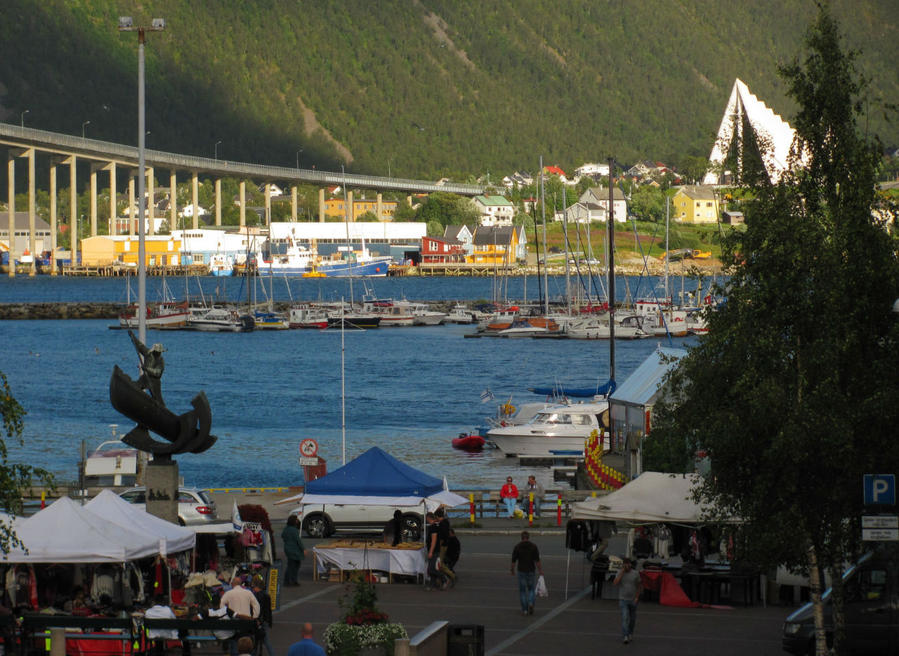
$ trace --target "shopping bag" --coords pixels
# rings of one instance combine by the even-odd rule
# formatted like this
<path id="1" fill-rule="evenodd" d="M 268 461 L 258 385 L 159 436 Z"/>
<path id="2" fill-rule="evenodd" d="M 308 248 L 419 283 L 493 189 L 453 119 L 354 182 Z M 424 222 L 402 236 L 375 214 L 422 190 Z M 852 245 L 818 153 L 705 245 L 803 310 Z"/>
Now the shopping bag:
<path id="1" fill-rule="evenodd" d="M 536 587 L 535 591 L 537 596 L 541 598 L 545 598 L 548 597 L 548 588 L 547 588 L 544 576 L 541 574 L 537 580 Z"/>

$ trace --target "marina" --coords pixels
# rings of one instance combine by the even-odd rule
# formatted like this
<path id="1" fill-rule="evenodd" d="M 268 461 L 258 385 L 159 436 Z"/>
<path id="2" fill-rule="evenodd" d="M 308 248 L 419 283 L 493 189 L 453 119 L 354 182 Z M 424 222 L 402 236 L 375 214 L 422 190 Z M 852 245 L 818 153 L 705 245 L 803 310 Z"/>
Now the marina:
<path id="1" fill-rule="evenodd" d="M 452 439 L 496 416 L 497 405 L 543 404 L 548 398 L 527 391 L 529 387 L 561 385 L 594 388 L 608 380 L 608 341 L 463 339 L 476 328 L 470 323 L 388 329 L 345 331 L 346 447 L 348 459 L 375 445 L 430 473 L 446 472 L 452 487 L 493 489 L 509 471 L 523 480 L 525 473 L 515 458 L 507 458 L 493 448 L 474 453 L 451 448 Z M 212 432 L 220 439 L 209 452 L 180 458 L 181 474 L 190 485 L 217 487 L 302 484 L 297 445 L 305 437 L 315 438 L 331 470 L 341 461 L 341 330 L 259 330 L 248 333 L 154 331 L 153 339 L 166 345 L 163 392 L 175 413 L 189 409 L 188 398 L 204 389 L 212 411 Z M 116 364 L 135 379 L 138 364 L 126 331 L 109 330 L 110 319 L 1 321 L 0 326 L 5 352 L 3 368 L 14 394 L 26 410 L 24 445 L 10 443 L 10 457 L 50 469 L 64 480 L 75 479 L 80 441 L 92 446 L 110 438 L 110 424 L 118 424 L 120 433 L 128 430 L 109 402 L 109 378 Z M 0 282 L 1 302 L 125 302 L 122 280 L 96 280 L 41 277 Z M 419 300 L 436 299 L 473 304 L 492 295 L 489 281 L 454 279 L 387 279 L 376 284 L 376 294 Z M 624 340 L 616 345 L 616 370 L 622 381 L 660 344 L 668 346 L 668 339 Z M 348 281 L 289 281 L 294 300 L 349 296 Z M 241 279 L 205 277 L 198 282 L 209 296 L 238 297 Z M 289 301 L 283 280 L 274 280 L 273 292 L 278 302 Z M 509 293 L 523 295 L 523 280 L 512 278 Z M 548 488 L 552 486 L 550 469 L 534 467 Z M 495 400 L 482 404 L 480 394 L 486 387 L 495 392 Z M 692 338 L 675 338 L 675 345 L 689 344 Z M 159 292 L 148 280 L 148 298 Z M 536 295 L 536 285 L 530 284 L 529 295 Z"/>

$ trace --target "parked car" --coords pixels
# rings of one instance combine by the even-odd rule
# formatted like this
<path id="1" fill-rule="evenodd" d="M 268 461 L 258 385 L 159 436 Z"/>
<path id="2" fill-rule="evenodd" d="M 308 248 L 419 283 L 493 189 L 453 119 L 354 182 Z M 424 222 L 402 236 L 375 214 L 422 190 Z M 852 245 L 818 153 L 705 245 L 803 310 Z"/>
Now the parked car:
<path id="1" fill-rule="evenodd" d="M 338 532 L 370 533 L 374 534 L 382 532 L 386 523 L 393 518 L 396 507 L 392 506 L 361 504 L 302 504 L 293 512 L 300 521 L 303 532 L 310 537 L 317 538 L 327 537 Z M 417 541 L 421 540 L 424 521 L 423 514 L 413 507 L 398 508 L 403 512 L 403 541 Z"/>
<path id="2" fill-rule="evenodd" d="M 899 644 L 899 574 L 897 570 L 897 553 L 895 549 L 884 548 L 872 553 L 865 554 L 856 565 L 847 570 L 843 577 L 845 600 L 844 605 L 846 636 L 846 646 L 852 654 L 895 654 Z M 807 603 L 789 615 L 783 625 L 782 646 L 785 651 L 795 654 L 815 654 L 813 609 L 811 603 Z M 826 633 L 828 646 L 832 646 L 831 588 L 823 594 Z"/>
<path id="3" fill-rule="evenodd" d="M 179 524 L 184 525 L 209 524 L 217 521 L 216 509 L 215 504 L 211 497 L 209 490 L 203 489 L 181 487 L 179 491 L 178 506 L 178 516 Z M 119 494 L 121 497 L 130 503 L 134 504 L 142 509 L 146 510 L 146 490 L 144 486 L 131 488 Z"/>

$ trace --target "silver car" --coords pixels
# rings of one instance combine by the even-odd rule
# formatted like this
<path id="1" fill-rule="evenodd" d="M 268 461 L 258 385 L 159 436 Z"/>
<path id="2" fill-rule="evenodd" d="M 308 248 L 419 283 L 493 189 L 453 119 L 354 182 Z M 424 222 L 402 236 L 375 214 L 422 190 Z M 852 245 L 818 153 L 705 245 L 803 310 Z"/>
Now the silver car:
<path id="1" fill-rule="evenodd" d="M 211 497 L 209 490 L 203 489 L 181 487 L 179 491 L 178 506 L 178 521 L 180 525 L 191 525 L 215 523 L 217 519 L 215 504 Z M 130 503 L 134 504 L 142 509 L 146 510 L 146 490 L 144 486 L 132 488 L 120 493 L 121 497 Z"/>
<path id="2" fill-rule="evenodd" d="M 309 536 L 315 538 L 327 537 L 337 532 L 348 532 L 374 534 L 382 532 L 387 522 L 392 519 L 396 508 L 392 506 L 355 504 L 303 504 L 293 512 L 301 523 L 302 530 Z M 403 541 L 420 541 L 422 536 L 423 515 L 414 508 L 399 508 L 403 515 Z"/>

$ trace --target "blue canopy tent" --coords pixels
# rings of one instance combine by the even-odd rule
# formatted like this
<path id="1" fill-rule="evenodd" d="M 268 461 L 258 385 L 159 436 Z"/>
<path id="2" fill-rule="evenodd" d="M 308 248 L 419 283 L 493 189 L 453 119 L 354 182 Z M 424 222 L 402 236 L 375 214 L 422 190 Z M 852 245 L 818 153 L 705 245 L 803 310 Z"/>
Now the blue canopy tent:
<path id="1" fill-rule="evenodd" d="M 403 506 L 416 506 L 425 504 L 429 510 L 441 505 L 456 506 L 466 502 L 465 498 L 448 491 L 445 481 L 425 473 L 406 464 L 377 447 L 373 447 L 345 465 L 326 475 L 307 484 L 303 494 L 279 501 L 278 504 L 301 500 L 302 504 L 361 504 Z"/>

